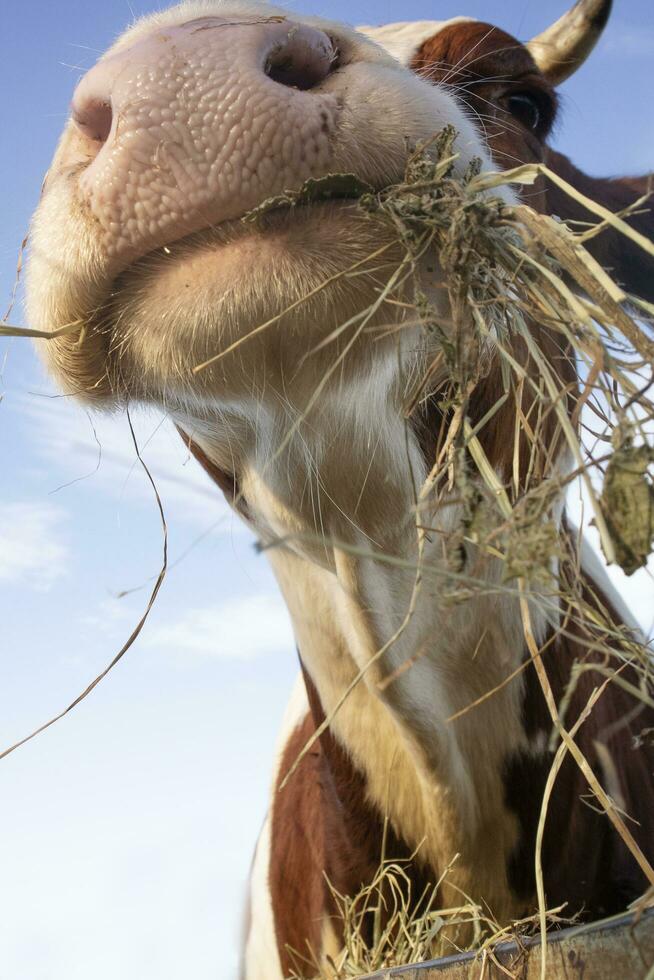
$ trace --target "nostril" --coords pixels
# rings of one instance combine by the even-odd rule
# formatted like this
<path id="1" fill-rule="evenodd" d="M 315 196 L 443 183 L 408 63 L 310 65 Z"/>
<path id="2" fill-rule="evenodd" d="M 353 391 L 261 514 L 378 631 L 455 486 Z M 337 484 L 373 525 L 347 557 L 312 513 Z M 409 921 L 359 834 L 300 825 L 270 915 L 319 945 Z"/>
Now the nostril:
<path id="1" fill-rule="evenodd" d="M 98 99 L 88 99 L 80 103 L 75 100 L 72 107 L 72 117 L 75 124 L 80 131 L 92 140 L 105 143 L 108 138 L 111 130 L 113 115 L 112 107 L 109 101 Z"/>
<path id="2" fill-rule="evenodd" d="M 272 81 L 285 86 L 302 90 L 309 90 L 324 80 L 338 65 L 338 53 L 328 37 L 320 32 L 303 33 L 297 30 L 290 33 L 286 39 L 269 53 L 264 68 L 265 73 Z"/>

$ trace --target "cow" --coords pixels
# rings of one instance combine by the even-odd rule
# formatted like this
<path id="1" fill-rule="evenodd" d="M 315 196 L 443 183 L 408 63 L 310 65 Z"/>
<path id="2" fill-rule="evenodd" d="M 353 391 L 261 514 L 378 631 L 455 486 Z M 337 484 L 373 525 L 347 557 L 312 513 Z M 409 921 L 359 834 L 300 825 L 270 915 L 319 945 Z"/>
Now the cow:
<path id="1" fill-rule="evenodd" d="M 539 161 L 614 212 L 630 207 L 648 190 L 648 178 L 600 179 L 587 176 L 547 144 L 557 113 L 556 87 L 583 64 L 608 21 L 611 0 L 584 0 L 527 45 L 492 25 L 464 18 L 355 29 L 248 0 L 190 0 L 136 22 L 80 81 L 31 226 L 26 300 L 30 326 L 41 331 L 71 328 L 41 345 L 50 370 L 66 392 L 99 409 L 144 401 L 171 416 L 190 450 L 264 545 L 292 619 L 302 669 L 280 737 L 269 813 L 257 845 L 251 873 L 243 963 L 246 980 L 306 974 L 340 949 L 342 938 L 333 892 L 351 896 L 371 882 L 383 857 L 401 861 L 416 896 L 440 880 L 439 902 L 458 906 L 462 893 L 482 902 L 499 924 L 535 911 L 534 845 L 544 787 L 552 762 L 551 719 L 529 654 L 516 590 L 496 590 L 499 559 L 476 556 L 473 543 L 462 544 L 461 566 L 475 567 L 490 587 L 455 605 L 443 602 L 436 577 L 413 601 L 416 562 L 415 501 L 434 460 L 444 407 L 436 397 L 424 397 L 406 419 L 406 394 L 429 353 L 415 313 L 393 295 L 379 301 L 380 287 L 403 258 L 399 242 L 344 194 L 263 211 L 255 222 L 240 220 L 266 201 L 333 173 L 351 173 L 376 190 L 401 180 L 410 154 L 449 125 L 456 129 L 459 175 L 478 159 L 486 170 Z M 593 918 L 620 912 L 646 889 L 646 876 L 603 813 L 589 803 L 586 778 L 568 757 L 557 777 L 548 812 L 542 851 L 546 903 Z M 577 734 L 578 744 L 601 778 L 607 751 L 633 836 L 648 861 L 654 860 L 653 753 L 648 745 L 634 752 L 633 739 L 654 724 L 653 712 L 623 685 L 611 685 Z M 557 701 L 563 697 L 575 663 L 591 663 L 599 626 L 582 617 L 561 631 L 534 602 L 531 623 Z M 654 300 L 654 271 L 648 255 L 608 226 L 586 246 L 627 290 Z M 585 608 L 602 610 L 622 636 L 633 623 L 597 561 L 581 546 Z M 480 442 L 501 484 L 511 483 L 511 403 L 481 427 Z M 528 192 L 531 207 L 566 221 L 592 221 L 585 207 L 543 178 Z M 424 563 L 443 564 L 442 538 L 462 522 L 461 504 L 453 499 L 430 511 Z M 470 422 L 480 423 L 497 397 L 498 367 L 492 363 L 470 398 Z M 587 669 L 568 701 L 565 724 L 573 726 L 598 679 Z M 573 359 L 554 355 L 546 331 L 537 339 L 570 391 L 576 382 Z M 645 236 L 654 237 L 652 211 L 642 206 L 628 220 Z M 347 332 L 343 325 L 370 307 L 365 330 Z M 575 547 L 575 537 L 559 512 L 559 534 Z M 433 300 L 447 317 L 445 292 L 436 290 Z M 551 465 L 570 467 L 563 449 Z"/>

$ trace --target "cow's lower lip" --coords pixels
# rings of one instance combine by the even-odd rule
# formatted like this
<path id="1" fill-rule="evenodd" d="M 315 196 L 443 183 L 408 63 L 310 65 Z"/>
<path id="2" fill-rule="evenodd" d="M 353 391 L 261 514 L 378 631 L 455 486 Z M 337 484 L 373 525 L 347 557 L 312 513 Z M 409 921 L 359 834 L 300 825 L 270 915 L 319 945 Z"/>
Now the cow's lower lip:
<path id="1" fill-rule="evenodd" d="M 171 271 L 181 271 L 187 262 L 193 262 L 200 253 L 209 255 L 217 273 L 221 271 L 225 257 L 231 263 L 234 249 L 254 242 L 254 248 L 248 251 L 248 258 L 255 268 L 259 262 L 267 263 L 271 260 L 271 250 L 261 251 L 257 239 L 263 245 L 269 240 L 280 244 L 273 246 L 272 254 L 280 255 L 288 249 L 297 253 L 297 245 L 293 240 L 298 233 L 310 246 L 323 239 L 324 227 L 347 227 L 349 221 L 358 222 L 374 221 L 359 206 L 358 199 L 348 196 L 298 202 L 288 206 L 279 206 L 263 212 L 254 219 L 250 219 L 251 211 L 240 217 L 214 224 L 181 236 L 146 253 L 128 265 L 115 276 L 106 295 L 109 303 L 119 299 L 125 288 L 129 294 L 148 280 L 151 284 Z"/>
<path id="2" fill-rule="evenodd" d="M 227 220 L 181 236 L 146 253 L 131 262 L 110 279 L 106 288 L 96 299 L 94 310 L 89 319 L 89 325 L 106 325 L 108 316 L 111 323 L 125 291 L 129 295 L 135 289 L 140 290 L 144 284 L 166 277 L 168 271 L 181 270 L 203 250 L 215 254 L 216 270 L 220 269 L 222 251 L 247 240 L 250 236 L 270 231 L 271 235 L 284 234 L 292 227 L 305 225 L 313 219 L 320 220 L 319 215 L 325 216 L 330 212 L 358 211 L 358 201 L 351 197 L 335 197 L 328 200 L 295 203 L 288 207 L 279 207 L 269 210 L 253 221 L 244 220 L 247 215 Z M 80 316 L 80 320 L 86 320 L 89 314 Z"/>
<path id="3" fill-rule="evenodd" d="M 330 208 L 346 209 L 350 207 L 355 208 L 358 202 L 357 198 L 350 196 L 335 196 L 320 200 L 298 201 L 291 204 L 274 206 L 255 217 L 255 209 L 237 217 L 190 232 L 157 247 L 130 262 L 128 266 L 117 274 L 112 283 L 111 294 L 116 291 L 116 284 L 132 271 L 142 264 L 146 265 L 161 258 L 174 256 L 175 252 L 179 252 L 209 243 L 213 232 L 216 237 L 215 243 L 218 248 L 222 244 L 221 237 L 226 233 L 233 232 L 235 238 L 247 235 L 248 230 L 265 229 L 267 224 L 272 230 L 284 223 L 294 214 L 298 213 L 308 217 L 312 212 Z"/>
<path id="4" fill-rule="evenodd" d="M 196 238 L 209 234 L 213 231 L 219 233 L 227 229 L 237 229 L 243 233 L 247 233 L 248 228 L 254 229 L 264 227 L 267 222 L 274 223 L 292 215 L 297 212 L 307 215 L 310 211 L 333 206 L 356 206 L 359 200 L 352 196 L 331 196 L 316 200 L 300 200 L 287 204 L 271 205 L 269 209 L 260 211 L 261 205 L 238 217 L 207 226 L 180 237 L 153 250 L 147 255 L 154 255 L 162 252 L 166 254 L 174 248 L 191 242 Z"/>

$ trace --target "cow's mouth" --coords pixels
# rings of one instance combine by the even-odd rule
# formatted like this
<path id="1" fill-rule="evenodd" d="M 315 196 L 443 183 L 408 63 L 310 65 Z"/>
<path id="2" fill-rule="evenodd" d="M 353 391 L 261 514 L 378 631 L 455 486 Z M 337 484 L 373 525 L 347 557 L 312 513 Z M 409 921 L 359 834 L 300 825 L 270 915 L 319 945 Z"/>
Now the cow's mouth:
<path id="1" fill-rule="evenodd" d="M 171 240 L 137 258 L 113 276 L 105 294 L 108 301 L 119 300 L 137 289 L 141 291 L 147 288 L 147 283 L 173 276 L 178 280 L 184 279 L 186 269 L 205 257 L 207 263 L 202 281 L 190 274 L 190 281 L 184 283 L 185 289 L 200 288 L 214 282 L 216 276 L 229 276 L 235 251 L 241 258 L 240 272 L 246 276 L 249 270 L 256 276 L 259 267 L 272 262 L 276 267 L 288 255 L 293 257 L 301 240 L 304 257 L 318 265 L 325 237 L 335 240 L 340 234 L 346 239 L 351 225 L 372 224 L 372 219 L 363 213 L 356 199 L 348 194 L 315 199 L 299 199 L 291 203 L 267 202 L 237 218 L 213 224 Z"/>
<path id="2" fill-rule="evenodd" d="M 378 182 L 376 187 L 351 172 L 308 179 L 299 189 L 285 191 L 281 194 L 266 198 L 239 216 L 207 224 L 172 238 L 141 254 L 136 253 L 118 265 L 108 255 L 106 267 L 107 277 L 103 286 L 101 277 L 88 284 L 92 289 L 92 313 L 81 313 L 80 320 L 107 324 L 106 309 L 133 280 L 146 277 L 153 272 L 163 273 L 176 263 L 183 263 L 201 249 L 211 248 L 214 252 L 216 265 L 220 263 L 221 251 L 237 243 L 245 243 L 251 236 L 261 241 L 262 236 L 288 231 L 296 224 L 298 229 L 305 230 L 314 222 L 319 223 L 326 215 L 344 222 L 344 235 L 348 220 L 363 215 L 359 207 L 359 200 L 363 194 L 380 192 L 388 182 Z M 83 165 L 77 165 L 63 176 L 74 185 L 78 185 L 80 175 L 84 170 Z"/>
<path id="3" fill-rule="evenodd" d="M 231 246 L 247 243 L 248 239 L 254 238 L 261 242 L 268 236 L 301 229 L 309 229 L 313 222 L 317 224 L 326 217 L 347 223 L 349 217 L 363 216 L 356 197 L 351 193 L 326 195 L 319 197 L 306 196 L 301 192 L 288 192 L 279 197 L 265 200 L 260 205 L 238 217 L 210 224 L 162 244 L 142 255 L 136 257 L 113 276 L 106 294 L 110 296 L 120 295 L 125 283 L 135 276 L 139 278 L 149 271 L 159 271 L 191 258 L 199 249 L 213 249 L 216 263 L 220 263 L 221 252 Z"/>
<path id="4" fill-rule="evenodd" d="M 239 237 L 253 230 L 262 229 L 293 220 L 296 215 L 301 215 L 303 220 L 310 220 L 311 215 L 325 209 L 342 211 L 358 209 L 358 201 L 361 195 L 330 193 L 323 196 L 306 196 L 303 191 L 287 191 L 282 195 L 266 199 L 252 209 L 235 218 L 209 224 L 197 230 L 172 239 L 142 256 L 137 261 L 163 255 L 169 256 L 173 250 L 193 243 L 199 239 L 216 234 L 217 238 L 226 233 L 232 236 Z M 360 182 L 363 194 L 364 190 L 372 192 L 373 188 Z M 354 175 L 342 175 L 349 178 Z"/>

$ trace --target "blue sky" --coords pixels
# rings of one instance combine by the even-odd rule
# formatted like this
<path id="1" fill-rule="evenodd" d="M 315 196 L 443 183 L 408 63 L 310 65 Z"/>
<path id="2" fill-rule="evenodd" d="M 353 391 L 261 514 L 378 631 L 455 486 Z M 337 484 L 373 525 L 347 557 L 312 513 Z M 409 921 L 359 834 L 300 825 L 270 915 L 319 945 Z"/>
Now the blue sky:
<path id="1" fill-rule="evenodd" d="M 68 718 L 0 764 L 0 867 L 0 978 L 4 980 L 232 978 L 244 884 L 253 845 L 263 815 L 277 727 L 296 668 L 292 635 L 265 562 L 167 424 L 151 413 L 137 417 L 139 440 L 161 493 L 170 529 L 171 571 L 143 636 L 98 690 Z M 161 534 L 152 493 L 136 461 L 124 417 L 91 417 L 54 393 L 28 345 L 0 342 L 0 507 L 0 748 L 11 743 L 67 704 L 112 657 L 139 618 L 161 559 Z M 5 43 L 0 64 L 0 196 L 0 309 L 9 304 L 19 249 L 74 88 L 82 72 L 132 18 L 127 0 L 27 0 L 2 12 Z M 654 103 L 650 73 L 654 48 L 654 8 L 649 0 L 618 0 L 608 35 L 583 71 L 564 87 L 564 113 L 554 143 L 593 173 L 642 172 L 654 166 Z M 566 2 L 454 0 L 359 3 L 323 0 L 315 6 L 291 2 L 290 8 L 361 23 L 465 14 L 496 22 L 524 39 L 564 11 Z M 646 626 L 654 608 L 652 581 L 642 574 L 627 582 L 615 576 Z M 146 13 L 158 5 L 133 0 L 134 14 Z M 22 323 L 20 301 L 11 320 Z M 118 591 L 138 589 L 120 600 Z"/>

